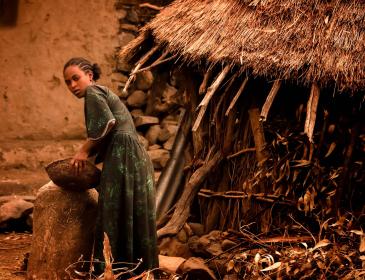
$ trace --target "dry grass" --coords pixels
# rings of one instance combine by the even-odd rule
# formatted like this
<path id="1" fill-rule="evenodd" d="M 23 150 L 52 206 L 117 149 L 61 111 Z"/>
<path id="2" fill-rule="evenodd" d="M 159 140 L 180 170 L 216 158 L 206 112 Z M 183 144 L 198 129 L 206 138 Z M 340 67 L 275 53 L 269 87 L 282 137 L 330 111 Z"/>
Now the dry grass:
<path id="1" fill-rule="evenodd" d="M 138 50 L 138 46 L 151 32 L 156 43 L 166 47 L 172 53 L 177 53 L 187 61 L 207 61 L 211 63 L 226 63 L 240 65 L 242 71 L 250 71 L 254 75 L 261 75 L 278 79 L 294 79 L 306 84 L 317 81 L 320 86 L 336 83 L 338 90 L 347 90 L 356 91 L 363 87 L 365 82 L 365 3 L 361 1 L 330 0 L 326 1 L 314 0 L 285 0 L 281 1 L 267 0 L 198 0 L 178 0 L 161 11 L 152 22 L 147 25 L 142 32 L 142 36 L 124 50 L 123 55 L 130 54 Z"/>

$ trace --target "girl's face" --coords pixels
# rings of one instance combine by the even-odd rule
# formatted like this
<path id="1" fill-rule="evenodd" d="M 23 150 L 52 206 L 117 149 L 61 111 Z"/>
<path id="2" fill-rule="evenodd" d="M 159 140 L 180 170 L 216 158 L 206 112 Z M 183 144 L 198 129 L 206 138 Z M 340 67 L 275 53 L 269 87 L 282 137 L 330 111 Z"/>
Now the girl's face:
<path id="1" fill-rule="evenodd" d="M 67 67 L 64 71 L 64 79 L 66 84 L 68 88 L 76 97 L 81 98 L 85 96 L 86 88 L 90 85 L 92 84 L 93 79 L 93 75 L 91 71 L 86 72 L 86 73 L 77 66 L 76 65 L 72 65 Z"/>

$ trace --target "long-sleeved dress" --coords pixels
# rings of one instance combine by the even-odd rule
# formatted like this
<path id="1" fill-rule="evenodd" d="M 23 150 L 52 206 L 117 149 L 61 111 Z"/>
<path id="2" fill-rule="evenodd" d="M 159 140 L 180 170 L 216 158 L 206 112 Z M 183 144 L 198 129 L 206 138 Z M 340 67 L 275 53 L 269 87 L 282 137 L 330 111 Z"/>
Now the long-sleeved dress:
<path id="1" fill-rule="evenodd" d="M 128 110 L 116 95 L 107 88 L 99 85 L 94 85 L 87 88 L 85 98 L 85 119 L 88 138 L 92 140 L 102 139 L 102 146 L 105 151 L 100 150 L 98 156 L 103 158 L 103 165 L 99 195 L 99 204 L 95 238 L 94 258 L 103 260 L 103 236 L 105 231 L 109 238 L 113 256 L 115 262 L 137 262 L 137 258 L 143 260 L 142 269 L 158 267 L 158 255 L 156 242 L 155 199 L 153 167 L 145 148 L 139 142 L 132 118 Z M 105 136 L 108 124 L 115 120 L 115 124 L 110 132 Z"/>

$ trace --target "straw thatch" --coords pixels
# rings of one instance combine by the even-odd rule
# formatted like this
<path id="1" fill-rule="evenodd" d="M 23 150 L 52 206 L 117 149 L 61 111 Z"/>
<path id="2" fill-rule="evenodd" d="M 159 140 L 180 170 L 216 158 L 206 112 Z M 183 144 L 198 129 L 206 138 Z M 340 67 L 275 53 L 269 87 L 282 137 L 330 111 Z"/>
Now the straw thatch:
<path id="1" fill-rule="evenodd" d="M 207 61 L 211 63 L 231 63 L 240 66 L 241 71 L 249 71 L 254 75 L 261 75 L 278 79 L 294 79 L 307 84 L 317 81 L 320 85 L 336 84 L 338 90 L 358 91 L 365 85 L 365 2 L 352 0 L 240 0 L 177 0 L 166 8 L 150 23 L 144 29 L 144 36 L 148 33 L 152 34 L 155 42 L 162 44 L 173 53 L 177 53 L 188 61 Z M 127 52 L 135 51 L 131 43 Z"/>

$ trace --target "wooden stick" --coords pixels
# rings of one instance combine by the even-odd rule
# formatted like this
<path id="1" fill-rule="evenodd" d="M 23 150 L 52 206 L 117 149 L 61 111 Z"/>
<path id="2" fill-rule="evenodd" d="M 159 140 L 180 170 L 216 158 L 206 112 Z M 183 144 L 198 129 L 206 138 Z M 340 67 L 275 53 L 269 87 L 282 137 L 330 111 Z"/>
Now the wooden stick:
<path id="1" fill-rule="evenodd" d="M 230 112 L 236 103 L 238 99 L 242 93 L 246 86 L 248 81 L 248 77 L 246 77 L 244 81 L 240 87 L 238 91 L 232 100 L 225 114 L 225 116 L 228 116 Z"/>
<path id="2" fill-rule="evenodd" d="M 143 3 L 138 6 L 142 8 L 144 7 L 152 9 L 159 11 L 163 9 L 163 7 L 158 6 L 148 3 Z"/>
<path id="3" fill-rule="evenodd" d="M 210 66 L 207 71 L 204 75 L 203 81 L 202 82 L 199 88 L 199 95 L 201 95 L 205 93 L 207 89 L 207 85 L 211 76 L 213 72 L 213 68 L 214 67 Z"/>
<path id="4" fill-rule="evenodd" d="M 215 81 L 213 83 L 208 89 L 206 94 L 201 102 L 197 107 L 201 109 L 200 110 L 197 117 L 192 129 L 194 133 L 198 128 L 204 115 L 207 108 L 207 106 L 210 100 L 228 73 L 231 67 L 227 65 L 219 75 Z"/>
<path id="5" fill-rule="evenodd" d="M 307 104 L 306 121 L 305 119 L 304 133 L 306 133 L 310 142 L 313 143 L 313 134 L 316 118 L 318 104 L 320 93 L 319 87 L 316 83 L 312 83 L 311 91 L 309 99 Z"/>
<path id="6" fill-rule="evenodd" d="M 158 50 L 159 46 L 155 46 L 148 52 L 138 61 L 136 66 L 132 71 L 124 87 L 123 92 L 127 93 L 128 89 L 130 85 L 134 80 L 136 75 L 136 71 L 138 71 L 143 64 Z"/>
<path id="7" fill-rule="evenodd" d="M 228 199 L 243 199 L 252 198 L 258 201 L 262 201 L 272 203 L 276 203 L 280 204 L 289 205 L 295 207 L 297 206 L 297 203 L 293 201 L 285 199 L 281 199 L 279 196 L 275 196 L 271 195 L 271 196 L 263 194 L 251 194 L 249 195 L 243 192 L 239 192 L 237 191 L 234 193 L 229 191 L 225 192 L 215 192 L 208 190 L 203 189 L 199 191 L 198 196 L 208 198 L 212 198 L 216 197 Z"/>
<path id="8" fill-rule="evenodd" d="M 255 144 L 256 150 L 256 156 L 258 163 L 259 166 L 261 166 L 263 162 L 267 159 L 268 155 L 265 149 L 266 144 L 262 124 L 260 121 L 259 114 L 259 109 L 257 108 L 253 108 L 249 110 L 249 116 Z"/>
<path id="9" fill-rule="evenodd" d="M 180 198 L 176 205 L 176 207 L 172 217 L 165 227 L 161 228 L 157 233 L 158 238 L 168 235 L 174 235 L 178 233 L 181 229 L 185 223 L 189 216 L 190 212 L 190 208 L 194 198 L 198 192 L 200 186 L 211 171 L 219 164 L 222 159 L 222 156 L 220 152 L 217 152 L 207 163 L 194 172 L 184 189 L 183 193 Z"/>
<path id="10" fill-rule="evenodd" d="M 227 159 L 230 159 L 245 153 L 250 152 L 255 152 L 256 150 L 256 148 L 245 148 L 231 155 L 227 156 Z"/>
<path id="11" fill-rule="evenodd" d="M 135 74 L 149 70 L 152 68 L 153 68 L 164 63 L 172 60 L 176 58 L 177 56 L 177 54 L 175 54 L 168 58 L 161 60 L 158 59 L 158 60 L 149 66 L 138 70 L 133 73 Z"/>
<path id="12" fill-rule="evenodd" d="M 213 83 L 208 89 L 206 94 L 201 102 L 198 107 L 207 106 L 210 100 L 220 85 L 221 84 L 228 73 L 230 69 L 230 67 L 228 64 L 227 67 L 226 65 L 220 74 L 219 74 L 217 78 Z"/>
<path id="13" fill-rule="evenodd" d="M 266 121 L 269 111 L 278 92 L 280 88 L 281 84 L 281 80 L 276 80 L 273 85 L 270 91 L 262 108 L 260 116 L 261 117 L 261 121 Z"/>

